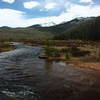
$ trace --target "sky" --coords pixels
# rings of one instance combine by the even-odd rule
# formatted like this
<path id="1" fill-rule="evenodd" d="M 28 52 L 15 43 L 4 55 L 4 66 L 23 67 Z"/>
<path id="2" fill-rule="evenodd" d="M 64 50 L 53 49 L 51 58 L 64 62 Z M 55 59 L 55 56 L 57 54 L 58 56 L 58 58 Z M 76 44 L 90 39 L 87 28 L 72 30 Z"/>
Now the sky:
<path id="1" fill-rule="evenodd" d="M 1 26 L 18 27 L 25 27 L 30 26 L 36 24 L 48 25 L 52 25 L 53 23 L 58 24 L 64 22 L 66 22 L 75 18 L 80 17 L 85 17 L 100 16 L 100 0 L 0 0 L 0 28 Z M 47 24 L 48 23 L 50 24 Z"/>

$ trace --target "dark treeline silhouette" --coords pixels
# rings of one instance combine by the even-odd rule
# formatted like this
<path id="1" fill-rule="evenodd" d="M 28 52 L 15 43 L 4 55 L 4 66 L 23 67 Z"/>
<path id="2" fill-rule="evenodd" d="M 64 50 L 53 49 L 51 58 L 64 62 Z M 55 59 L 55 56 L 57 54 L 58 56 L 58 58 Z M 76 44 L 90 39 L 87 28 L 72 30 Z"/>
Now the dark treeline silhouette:
<path id="1" fill-rule="evenodd" d="M 94 19 L 87 20 L 79 24 L 78 24 L 67 31 L 64 32 L 64 33 L 56 35 L 54 37 L 55 40 L 62 40 L 73 39 L 88 40 L 100 40 L 100 17 L 96 17 L 98 18 L 92 18 Z"/>

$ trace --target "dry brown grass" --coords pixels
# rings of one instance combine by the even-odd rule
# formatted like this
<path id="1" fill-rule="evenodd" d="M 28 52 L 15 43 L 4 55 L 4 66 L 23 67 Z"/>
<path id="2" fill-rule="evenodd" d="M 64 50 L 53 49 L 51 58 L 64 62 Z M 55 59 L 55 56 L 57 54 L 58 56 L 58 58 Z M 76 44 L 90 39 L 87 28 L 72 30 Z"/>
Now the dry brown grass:
<path id="1" fill-rule="evenodd" d="M 11 43 L 8 42 L 0 42 L 0 52 L 2 52 L 9 51 L 15 49 L 15 47 L 9 44 Z"/>
<path id="2" fill-rule="evenodd" d="M 90 68 L 98 70 L 100 70 L 100 42 L 88 41 L 74 41 L 76 40 L 70 41 L 64 41 L 66 40 L 62 41 L 61 40 L 59 41 L 49 41 L 49 45 L 52 47 L 57 48 L 55 49 L 61 52 L 59 53 L 63 54 L 59 57 L 48 57 L 52 60 L 62 60 L 68 63 L 78 67 Z M 64 49 L 72 48 L 75 47 L 79 49 L 81 51 L 79 55 L 81 55 L 82 52 L 84 55 L 84 51 L 88 51 L 90 53 L 88 53 L 83 56 L 70 57 L 72 58 L 70 59 L 65 59 L 64 54 L 65 52 L 66 54 L 66 50 Z M 41 46 L 45 48 L 46 41 L 30 41 L 32 42 L 27 41 L 29 42 L 25 42 L 30 44 L 32 45 L 36 45 Z"/>

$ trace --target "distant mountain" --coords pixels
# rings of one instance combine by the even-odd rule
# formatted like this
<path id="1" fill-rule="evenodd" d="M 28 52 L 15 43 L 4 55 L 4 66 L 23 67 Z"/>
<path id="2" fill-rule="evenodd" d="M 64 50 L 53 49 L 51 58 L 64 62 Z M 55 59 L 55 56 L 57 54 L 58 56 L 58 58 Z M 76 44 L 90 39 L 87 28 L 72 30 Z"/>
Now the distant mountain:
<path id="1" fill-rule="evenodd" d="M 4 26 L 0 27 L 0 29 L 11 29 L 11 28 L 7 26 Z"/>
<path id="2" fill-rule="evenodd" d="M 19 27 L 21 28 L 11 28 L 6 26 L 2 27 L 0 27 L 0 40 L 4 39 L 11 40 L 27 40 L 44 39 L 48 39 L 50 38 L 63 40 L 61 39 L 89 39 L 93 40 L 95 36 L 95 39 L 99 40 L 100 34 L 99 36 L 100 28 L 100 17 L 89 17 L 85 18 L 81 17 L 80 18 L 76 18 L 70 21 L 61 23 L 61 24 L 51 26 L 47 27 L 48 26 L 44 27 L 43 26 L 38 24 L 23 28 Z"/>
<path id="3" fill-rule="evenodd" d="M 56 25 L 54 22 L 47 22 L 49 23 L 44 23 L 40 25 L 43 27 L 48 27 Z"/>
<path id="4" fill-rule="evenodd" d="M 79 24 L 87 20 L 93 19 L 95 17 L 89 17 L 85 18 L 81 17 L 80 18 L 76 18 L 70 21 L 66 22 L 56 25 L 55 25 L 48 27 L 44 27 L 40 25 L 34 25 L 29 27 L 32 28 L 39 30 L 37 31 L 42 31 L 54 33 L 60 34 L 64 32 L 65 31 L 66 31 L 75 26 L 78 24 Z"/>
<path id="5" fill-rule="evenodd" d="M 37 25 L 33 25 L 26 28 L 38 28 L 43 27 L 39 24 L 35 24 Z"/>
<path id="6" fill-rule="evenodd" d="M 64 39 L 75 39 L 90 40 L 100 40 L 100 17 L 95 17 L 93 18 L 89 18 L 76 25 L 75 26 L 70 28 L 69 30 L 66 30 L 62 33 L 64 34 L 59 34 L 54 36 L 54 39 L 61 39 L 59 40 Z"/>

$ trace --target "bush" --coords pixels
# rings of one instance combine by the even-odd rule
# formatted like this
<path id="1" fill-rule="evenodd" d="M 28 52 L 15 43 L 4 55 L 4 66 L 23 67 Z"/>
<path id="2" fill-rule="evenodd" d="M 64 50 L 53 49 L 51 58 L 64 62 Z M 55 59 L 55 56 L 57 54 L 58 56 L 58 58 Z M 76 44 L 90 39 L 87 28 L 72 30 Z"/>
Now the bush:
<path id="1" fill-rule="evenodd" d="M 66 53 L 65 55 L 65 59 L 71 59 L 72 55 L 71 53 Z"/>
<path id="2" fill-rule="evenodd" d="M 45 55 L 49 57 L 54 55 L 54 53 L 55 49 L 53 47 L 47 46 L 45 49 Z"/>

